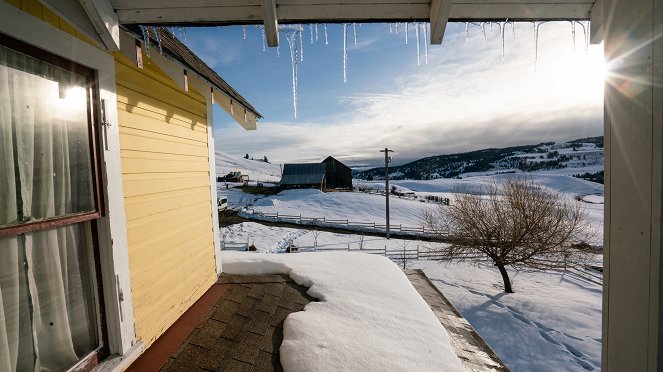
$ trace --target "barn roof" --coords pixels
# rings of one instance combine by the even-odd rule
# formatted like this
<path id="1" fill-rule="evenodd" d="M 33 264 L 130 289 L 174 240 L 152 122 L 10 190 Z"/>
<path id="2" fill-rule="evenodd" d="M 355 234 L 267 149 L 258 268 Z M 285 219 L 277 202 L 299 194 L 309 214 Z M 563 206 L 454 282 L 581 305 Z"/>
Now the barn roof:
<path id="1" fill-rule="evenodd" d="M 301 164 L 284 164 L 283 175 L 281 181 L 281 185 L 302 185 L 313 184 L 317 185 L 321 184 L 324 180 L 326 172 L 326 167 L 324 163 L 305 163 Z"/>

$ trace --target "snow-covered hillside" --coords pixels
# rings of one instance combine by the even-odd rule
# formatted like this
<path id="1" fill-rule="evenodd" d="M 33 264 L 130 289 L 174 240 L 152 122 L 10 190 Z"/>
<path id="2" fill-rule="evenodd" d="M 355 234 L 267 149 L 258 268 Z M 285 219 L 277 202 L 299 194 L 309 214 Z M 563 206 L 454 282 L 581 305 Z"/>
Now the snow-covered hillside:
<path id="1" fill-rule="evenodd" d="M 587 173 L 586 177 L 593 175 L 602 182 L 602 174 L 598 175 L 593 174 L 603 171 L 604 158 L 603 151 L 603 137 L 590 137 L 563 143 L 546 142 L 534 145 L 525 145 L 496 149 L 486 149 L 455 154 L 433 156 L 417 160 L 403 165 L 390 167 L 390 179 L 408 179 L 425 180 L 443 178 L 463 178 L 481 175 L 489 175 L 507 173 L 528 173 L 545 171 L 546 173 L 583 176 Z M 355 177 L 361 179 L 383 179 L 384 172 L 382 168 L 374 168 L 357 173 Z"/>
<path id="2" fill-rule="evenodd" d="M 266 163 L 261 160 L 257 160 L 245 159 L 244 157 L 233 155 L 218 150 L 215 152 L 216 158 L 216 170 L 217 176 L 223 176 L 229 173 L 229 172 L 238 171 L 249 176 L 249 179 L 253 181 L 274 182 L 278 182 L 281 177 L 281 168 L 279 164 Z"/>

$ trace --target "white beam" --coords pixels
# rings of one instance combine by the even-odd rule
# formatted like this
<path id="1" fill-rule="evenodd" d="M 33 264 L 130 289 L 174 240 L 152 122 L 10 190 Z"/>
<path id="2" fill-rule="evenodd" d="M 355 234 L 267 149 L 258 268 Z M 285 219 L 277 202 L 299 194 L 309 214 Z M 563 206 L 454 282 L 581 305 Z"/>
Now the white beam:
<path id="1" fill-rule="evenodd" d="M 62 18 L 74 28 L 100 45 L 105 45 L 82 5 L 76 0 L 39 0 L 42 4 Z"/>
<path id="2" fill-rule="evenodd" d="M 79 0 L 89 18 L 89 19 L 106 47 L 108 51 L 115 51 L 119 50 L 119 23 L 118 18 L 112 6 L 108 0 Z"/>
<path id="3" fill-rule="evenodd" d="M 590 44 L 599 44 L 603 41 L 604 33 L 604 0 L 596 0 L 590 12 Z"/>
<path id="4" fill-rule="evenodd" d="M 262 0 L 262 11 L 264 23 L 265 36 L 269 47 L 277 47 L 279 43 L 278 26 L 278 21 L 276 8 L 276 4 L 275 0 Z"/>
<path id="5" fill-rule="evenodd" d="M 441 44 L 443 39 L 444 33 L 447 25 L 452 4 L 452 0 L 432 0 L 430 10 L 430 40 L 431 44 Z"/>

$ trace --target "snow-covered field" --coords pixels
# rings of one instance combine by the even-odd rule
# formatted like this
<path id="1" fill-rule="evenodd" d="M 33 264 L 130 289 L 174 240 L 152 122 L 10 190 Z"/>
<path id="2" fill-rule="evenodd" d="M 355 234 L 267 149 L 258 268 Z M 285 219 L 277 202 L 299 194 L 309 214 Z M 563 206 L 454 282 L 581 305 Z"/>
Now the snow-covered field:
<path id="1" fill-rule="evenodd" d="M 558 272 L 511 272 L 515 293 L 504 294 L 499 272 L 490 264 L 444 263 L 428 261 L 417 261 L 412 266 L 423 269 L 427 275 L 488 343 L 512 371 L 570 371 L 601 370 L 601 329 L 602 287 L 578 277 Z"/>
<path id="2" fill-rule="evenodd" d="M 574 275 L 557 272 L 510 272 L 516 294 L 504 294 L 499 272 L 490 264 L 446 263 L 421 260 L 408 262 L 408 267 L 421 268 L 513 371 L 570 371 L 601 370 L 601 286 Z M 325 310 L 309 305 L 306 312 L 288 318 L 287 324 L 298 331 L 287 332 L 282 351 L 288 365 L 299 370 L 312 370 L 300 351 L 314 342 L 317 335 L 323 335 L 344 344 L 338 349 L 327 344 L 313 344 L 311 354 L 337 368 L 341 362 L 335 355 L 349 356 L 357 361 L 379 359 L 381 355 L 371 352 L 370 346 L 375 343 L 382 347 L 394 337 L 386 333 L 371 334 L 371 340 L 362 338 L 364 345 L 355 344 L 354 337 L 364 337 L 351 332 L 350 322 L 363 331 L 376 332 L 375 327 L 363 327 L 358 319 L 338 310 L 341 302 L 346 301 L 351 306 L 363 306 L 355 296 L 364 295 L 362 284 L 372 285 L 379 273 L 366 265 L 358 253 L 338 252 L 330 256 L 325 253 L 272 254 L 280 271 L 287 272 L 304 285 L 314 285 L 312 295 L 319 298 L 334 298 L 340 301 Z M 384 196 L 355 192 L 322 193 L 316 190 L 289 190 L 270 197 L 256 196 L 223 187 L 223 192 L 237 205 L 252 205 L 257 211 L 331 219 L 347 219 L 351 221 L 384 223 Z M 253 222 L 247 222 L 220 229 L 225 244 L 254 244 L 258 252 L 281 253 L 290 245 L 302 248 L 362 250 L 428 248 L 432 243 L 350 234 L 344 234 L 268 226 Z M 598 171 L 600 167 L 592 165 L 581 168 L 526 173 L 534 182 L 558 192 L 564 197 L 580 201 L 588 216 L 588 232 L 594 236 L 591 244 L 602 245 L 604 189 L 602 185 L 574 178 L 570 174 Z M 457 179 L 439 179 L 427 181 L 402 180 L 390 182 L 403 191 L 414 191 L 418 196 L 433 195 L 453 198 L 452 192 L 459 188 L 475 188 L 511 175 L 488 175 Z M 392 196 L 390 200 L 391 225 L 420 226 L 423 208 L 438 208 L 438 205 Z M 248 267 L 240 262 L 265 256 L 249 252 L 224 252 L 224 269 L 245 273 Z M 334 257 L 331 261 L 341 260 L 358 273 L 340 270 L 339 282 L 348 287 L 342 294 L 332 287 L 333 268 L 324 264 L 328 257 Z M 235 160 L 237 166 L 253 167 L 249 174 L 274 173 L 274 165 L 248 160 L 244 166 Z M 384 188 L 382 181 L 361 181 L 354 184 L 379 190 Z M 426 369 L 422 364 L 413 364 L 408 370 L 449 370 L 444 368 Z M 328 323 L 341 322 L 343 329 L 333 329 Z M 272 167 L 272 171 L 255 169 L 256 164 Z M 594 260 L 600 265 L 602 258 L 598 254 Z M 294 257 L 288 265 L 283 257 Z M 411 318 L 403 319 L 409 328 Z"/>
<path id="3" fill-rule="evenodd" d="M 247 159 L 216 150 L 215 154 L 216 156 L 216 170 L 217 176 L 223 176 L 234 171 L 239 171 L 243 174 L 247 174 L 252 181 L 273 182 L 278 182 L 281 177 L 281 168 L 279 164 L 264 163 L 263 161 Z"/>

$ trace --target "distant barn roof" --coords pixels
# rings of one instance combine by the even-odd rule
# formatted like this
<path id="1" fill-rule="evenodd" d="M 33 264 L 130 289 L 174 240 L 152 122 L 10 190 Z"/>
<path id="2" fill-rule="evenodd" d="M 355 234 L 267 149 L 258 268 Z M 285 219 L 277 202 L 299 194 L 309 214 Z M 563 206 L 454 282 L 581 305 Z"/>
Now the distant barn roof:
<path id="1" fill-rule="evenodd" d="M 280 182 L 281 185 L 308 185 L 313 184 L 317 185 L 321 184 L 324 180 L 326 172 L 326 167 L 324 163 L 306 163 L 302 164 L 284 164 L 283 175 Z"/>

